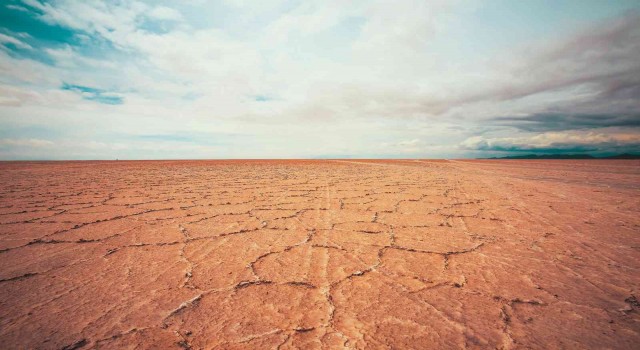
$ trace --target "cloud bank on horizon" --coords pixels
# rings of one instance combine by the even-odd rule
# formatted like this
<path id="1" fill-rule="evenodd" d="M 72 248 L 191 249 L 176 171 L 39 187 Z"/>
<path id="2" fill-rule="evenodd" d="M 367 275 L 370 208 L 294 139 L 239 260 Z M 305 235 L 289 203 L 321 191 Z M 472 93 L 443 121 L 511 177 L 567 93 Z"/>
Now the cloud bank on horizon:
<path id="1" fill-rule="evenodd" d="M 9 0 L 0 5 L 0 159 L 326 158 L 371 157 L 432 158 L 483 157 L 530 153 L 587 153 L 599 155 L 640 151 L 640 5 L 636 0 L 624 1 L 575 0 L 551 1 L 472 0 L 334 1 L 241 0 L 137 1 Z"/>

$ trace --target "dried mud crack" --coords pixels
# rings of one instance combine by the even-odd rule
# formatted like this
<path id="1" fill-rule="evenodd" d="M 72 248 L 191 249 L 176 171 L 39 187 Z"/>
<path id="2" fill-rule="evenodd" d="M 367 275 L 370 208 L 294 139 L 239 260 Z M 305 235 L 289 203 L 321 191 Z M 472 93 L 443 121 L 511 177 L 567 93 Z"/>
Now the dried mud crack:
<path id="1" fill-rule="evenodd" d="M 0 341 L 4 348 L 70 349 L 111 348 L 185 349 L 264 349 L 581 348 L 635 348 L 640 341 L 640 214 L 640 161 L 501 161 L 351 160 L 347 161 L 215 161 L 0 163 Z"/>

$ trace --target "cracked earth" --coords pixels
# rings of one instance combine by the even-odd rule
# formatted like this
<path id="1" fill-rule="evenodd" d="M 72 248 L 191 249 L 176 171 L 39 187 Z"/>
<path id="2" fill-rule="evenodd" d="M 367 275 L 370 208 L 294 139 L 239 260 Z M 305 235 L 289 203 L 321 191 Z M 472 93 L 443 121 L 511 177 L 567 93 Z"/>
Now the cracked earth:
<path id="1" fill-rule="evenodd" d="M 0 342 L 3 348 L 30 349 L 148 348 L 161 349 L 269 349 L 580 348 L 636 348 L 640 342 L 640 167 L 639 161 L 333 161 L 187 161 L 0 163 Z"/>

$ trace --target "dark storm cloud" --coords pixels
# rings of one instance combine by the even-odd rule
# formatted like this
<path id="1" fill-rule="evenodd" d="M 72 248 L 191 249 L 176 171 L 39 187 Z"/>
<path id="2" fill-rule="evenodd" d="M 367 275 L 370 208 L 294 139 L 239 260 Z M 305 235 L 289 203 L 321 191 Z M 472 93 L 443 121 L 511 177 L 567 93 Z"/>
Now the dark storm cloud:
<path id="1" fill-rule="evenodd" d="M 498 126 L 509 126 L 523 131 L 534 132 L 557 131 L 603 128 L 610 127 L 640 127 L 640 113 L 624 115 L 586 114 L 540 113 L 522 117 L 498 117 L 493 119 L 493 125 Z"/>
<path id="2" fill-rule="evenodd" d="M 640 79 L 640 46 L 640 13 L 632 12 L 614 21 L 594 26 L 569 39 L 541 48 L 531 47 L 523 52 L 526 57 L 522 65 L 511 71 L 513 84 L 497 89 L 495 98 L 505 100 L 527 96 L 538 93 L 583 84 L 591 84 L 592 89 L 599 92 L 598 97 L 624 98 L 625 92 L 637 92 Z"/>
<path id="3" fill-rule="evenodd" d="M 568 38 L 519 48 L 494 62 L 493 67 L 498 78 L 487 82 L 480 81 L 473 87 L 451 91 L 446 98 L 435 99 L 427 96 L 414 105 L 427 113 L 436 114 L 444 113 L 452 108 L 474 103 L 485 102 L 502 103 L 545 93 L 551 94 L 570 89 L 582 89 L 590 95 L 579 101 L 582 114 L 633 112 L 640 113 L 640 42 L 640 13 L 633 11 L 619 18 L 590 27 Z M 543 106 L 547 111 L 554 108 L 550 102 Z"/>
<path id="4" fill-rule="evenodd" d="M 542 153 L 569 153 L 588 152 L 596 154 L 612 153 L 640 153 L 640 137 L 635 134 L 621 132 L 614 134 L 597 133 L 592 131 L 574 132 L 550 132 L 518 137 L 504 137 L 488 138 L 477 136 L 468 139 L 460 145 L 462 149 L 487 152 L 519 152 Z"/>
<path id="5" fill-rule="evenodd" d="M 601 147 L 594 145 L 580 145 L 556 143 L 548 146 L 538 147 L 523 145 L 483 145 L 473 150 L 483 151 L 506 152 L 533 153 L 562 154 L 566 154 L 588 152 L 593 152 L 601 150 Z M 610 149 L 610 147 L 606 147 L 606 149 Z"/>
<path id="6" fill-rule="evenodd" d="M 484 143 L 472 149 L 482 151 L 511 152 L 538 153 L 566 153 L 564 154 L 573 153 L 589 152 L 598 153 L 637 153 L 640 149 L 638 143 L 631 143 L 627 144 L 615 142 L 603 142 L 590 144 L 586 144 L 566 142 L 556 142 L 544 146 L 540 145 L 513 144 L 505 143 L 494 144 L 488 143 Z"/>

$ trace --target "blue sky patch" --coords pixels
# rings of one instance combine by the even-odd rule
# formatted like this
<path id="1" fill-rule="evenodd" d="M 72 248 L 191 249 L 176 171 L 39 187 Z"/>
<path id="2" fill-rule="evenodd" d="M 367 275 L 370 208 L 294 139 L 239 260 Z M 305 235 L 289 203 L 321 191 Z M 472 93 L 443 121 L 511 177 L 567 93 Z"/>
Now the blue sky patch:
<path id="1" fill-rule="evenodd" d="M 75 42 L 75 31 L 71 29 L 56 25 L 47 24 L 39 18 L 40 14 L 29 8 L 21 6 L 19 2 L 12 1 L 8 4 L 0 5 L 0 23 L 2 23 L 2 28 L 4 32 L 22 33 L 28 33 L 31 37 L 25 41 L 29 43 L 41 42 L 50 44 L 62 44 Z"/>
<path id="2" fill-rule="evenodd" d="M 113 105 L 119 105 L 124 103 L 124 99 L 120 96 L 108 91 L 91 87 L 83 86 L 79 85 L 75 85 L 64 83 L 61 89 L 64 90 L 73 91 L 79 93 L 84 99 L 104 104 Z"/>
<path id="3" fill-rule="evenodd" d="M 253 97 L 256 102 L 267 102 L 272 100 L 274 99 L 268 96 L 262 95 L 257 95 Z"/>

